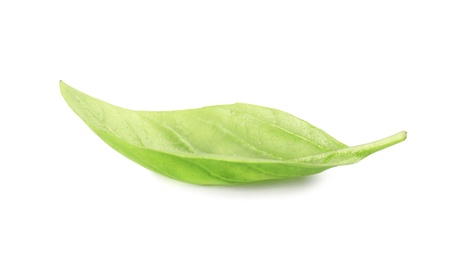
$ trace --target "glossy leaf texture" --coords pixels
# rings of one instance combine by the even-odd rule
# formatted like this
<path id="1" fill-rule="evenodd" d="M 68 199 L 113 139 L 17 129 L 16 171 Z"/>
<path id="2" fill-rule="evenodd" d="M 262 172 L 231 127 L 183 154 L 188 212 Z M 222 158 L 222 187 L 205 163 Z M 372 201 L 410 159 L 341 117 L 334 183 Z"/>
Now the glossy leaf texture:
<path id="1" fill-rule="evenodd" d="M 254 105 L 240 103 L 174 111 L 135 111 L 122 108 L 89 96 L 60 81 L 61 93 L 74 112 L 101 138 L 113 148 L 128 158 L 153 171 L 184 182 L 206 185 L 230 185 L 269 180 L 294 178 L 318 173 L 332 167 L 355 163 L 375 152 L 405 140 L 406 132 L 402 132 L 375 142 L 358 146 L 350 147 L 338 141 L 320 129 L 283 111 Z"/>

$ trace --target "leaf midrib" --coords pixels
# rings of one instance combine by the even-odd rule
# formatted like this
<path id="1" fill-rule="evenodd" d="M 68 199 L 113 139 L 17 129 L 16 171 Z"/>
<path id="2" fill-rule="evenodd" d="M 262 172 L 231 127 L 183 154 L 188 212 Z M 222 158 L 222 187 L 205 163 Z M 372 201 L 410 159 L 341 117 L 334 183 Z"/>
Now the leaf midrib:
<path id="1" fill-rule="evenodd" d="M 280 127 L 272 123 L 269 123 L 266 121 L 256 117 L 248 113 L 230 109 L 225 107 L 213 106 L 210 108 L 226 110 L 236 113 L 249 116 L 250 117 L 271 127 L 278 129 L 295 137 L 305 141 L 305 142 L 309 143 L 318 148 L 325 151 L 334 151 L 329 148 L 321 145 L 307 138 L 292 132 L 286 129 Z"/>

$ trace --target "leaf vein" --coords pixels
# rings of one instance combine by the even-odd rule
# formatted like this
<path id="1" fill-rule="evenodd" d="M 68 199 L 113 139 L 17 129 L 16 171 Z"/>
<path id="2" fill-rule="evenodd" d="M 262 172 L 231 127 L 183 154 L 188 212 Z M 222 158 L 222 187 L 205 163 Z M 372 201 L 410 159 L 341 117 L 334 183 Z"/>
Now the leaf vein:
<path id="1" fill-rule="evenodd" d="M 329 149 L 323 146 L 318 144 L 307 138 L 292 132 L 288 130 L 274 124 L 261 119 L 252 115 L 248 113 L 242 112 L 228 108 L 222 107 L 214 107 L 212 108 L 226 110 L 241 114 L 246 115 L 256 120 L 264 123 L 274 128 L 276 128 L 285 132 L 296 137 L 305 141 L 323 150 L 329 150 Z"/>
<path id="2" fill-rule="evenodd" d="M 248 142 L 241 138 L 237 135 L 224 127 L 216 123 L 211 122 L 202 118 L 198 117 L 198 121 L 199 120 L 203 122 L 216 127 L 217 128 L 230 136 L 240 143 L 255 151 L 265 155 L 269 156 L 274 159 L 282 159 L 282 158 L 270 153 L 260 149 L 254 146 Z"/>

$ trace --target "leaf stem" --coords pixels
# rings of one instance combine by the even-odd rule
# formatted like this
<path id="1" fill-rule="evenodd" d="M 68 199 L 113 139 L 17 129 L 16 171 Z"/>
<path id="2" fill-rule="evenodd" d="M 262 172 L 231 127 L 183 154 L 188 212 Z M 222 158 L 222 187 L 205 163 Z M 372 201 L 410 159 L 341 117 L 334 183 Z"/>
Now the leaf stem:
<path id="1" fill-rule="evenodd" d="M 344 165 L 355 163 L 359 161 L 365 157 L 376 152 L 401 142 L 405 140 L 407 136 L 407 131 L 402 131 L 394 135 L 369 143 L 361 145 L 339 149 L 334 151 L 328 152 L 306 157 L 291 160 L 291 162 L 301 163 L 305 163 L 318 164 L 331 167 L 335 166 Z"/>
<path id="2" fill-rule="evenodd" d="M 358 150 L 371 150 L 371 153 L 373 153 L 381 150 L 403 141 L 407 138 L 407 132 L 405 131 L 401 131 L 401 132 L 385 138 L 369 143 L 352 147 L 351 148 Z"/>

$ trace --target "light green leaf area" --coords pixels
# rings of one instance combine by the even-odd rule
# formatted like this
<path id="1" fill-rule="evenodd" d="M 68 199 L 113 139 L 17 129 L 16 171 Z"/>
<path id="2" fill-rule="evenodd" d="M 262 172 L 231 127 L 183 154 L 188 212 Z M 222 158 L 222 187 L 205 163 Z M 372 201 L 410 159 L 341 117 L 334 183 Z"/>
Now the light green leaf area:
<path id="1" fill-rule="evenodd" d="M 354 147 L 350 147 L 338 141 L 320 129 L 287 113 L 275 109 L 240 103 L 229 105 L 212 106 L 195 109 L 172 111 L 134 111 L 118 107 L 87 95 L 60 81 L 61 92 L 66 101 L 76 114 L 101 138 L 113 148 L 128 158 L 153 171 L 184 182 L 206 185 L 230 185 L 269 180 L 293 178 L 318 173 L 332 167 L 355 163 L 375 152 L 405 140 L 406 132 L 402 132 L 375 142 Z"/>

